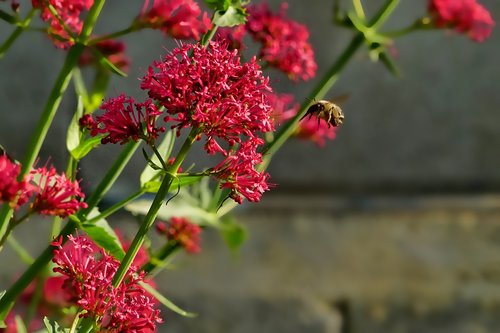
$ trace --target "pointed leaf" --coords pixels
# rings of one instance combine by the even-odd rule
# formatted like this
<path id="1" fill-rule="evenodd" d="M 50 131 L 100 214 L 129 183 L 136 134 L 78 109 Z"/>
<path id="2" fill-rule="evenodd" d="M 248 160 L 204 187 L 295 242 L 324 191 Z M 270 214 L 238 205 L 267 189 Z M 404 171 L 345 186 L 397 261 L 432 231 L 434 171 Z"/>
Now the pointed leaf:
<path id="1" fill-rule="evenodd" d="M 205 4 L 210 8 L 214 10 L 226 10 L 229 6 L 231 4 L 231 0 L 204 0 Z"/>
<path id="2" fill-rule="evenodd" d="M 400 76 L 400 71 L 392 57 L 388 54 L 387 49 L 379 54 L 379 59 L 389 71 L 390 73 L 399 78 Z"/>
<path id="3" fill-rule="evenodd" d="M 164 160 L 168 160 L 169 157 L 173 149 L 174 144 L 175 140 L 175 136 L 173 131 L 169 131 L 165 134 L 161 143 L 157 149 L 160 154 Z M 148 164 L 141 174 L 140 181 L 141 187 L 148 182 L 155 179 L 160 173 L 160 171 L 152 169 Z M 156 155 L 152 154 L 154 155 L 149 159 L 156 164 L 160 164 L 160 162 Z"/>
<path id="4" fill-rule="evenodd" d="M 84 105 L 82 96 L 78 96 L 78 102 L 76 111 L 71 121 L 67 131 L 66 142 L 66 146 L 69 152 L 75 149 L 80 144 L 81 132 L 79 123 L 79 119 L 83 116 L 83 109 Z"/>
<path id="5" fill-rule="evenodd" d="M 221 223 L 220 231 L 222 236 L 228 247 L 231 251 L 237 251 L 245 241 L 247 237 L 247 232 L 245 228 L 240 224 L 236 223 L 232 217 L 225 217 Z"/>
<path id="6" fill-rule="evenodd" d="M 46 317 L 44 317 L 44 323 L 48 333 L 65 333 L 69 332 L 69 329 L 66 329 L 60 326 L 56 321 L 49 319 Z"/>
<path id="7" fill-rule="evenodd" d="M 15 318 L 16 329 L 17 333 L 28 333 L 27 329 L 24 322 L 23 322 L 22 318 L 18 315 L 16 315 Z"/>
<path id="8" fill-rule="evenodd" d="M 105 219 L 101 219 L 96 222 L 91 224 L 87 223 L 82 224 L 83 229 L 92 240 L 97 244 L 103 248 L 109 253 L 118 259 L 123 259 L 125 253 L 121 245 L 121 243 L 118 237 L 114 231 Z M 88 217 L 90 219 L 96 216 L 98 216 L 99 212 L 97 209 L 93 209 Z"/>
<path id="9" fill-rule="evenodd" d="M 94 55 L 98 60 L 101 65 L 110 71 L 114 73 L 123 77 L 127 77 L 127 74 L 114 65 L 113 63 L 94 47 L 92 47 L 91 50 Z"/>
<path id="10" fill-rule="evenodd" d="M 88 138 L 88 139 L 81 141 L 78 146 L 74 149 L 70 151 L 71 154 L 74 159 L 78 161 L 79 160 L 86 156 L 92 149 L 100 145 L 101 141 L 104 136 L 105 135 L 96 135 L 98 136 Z"/>
<path id="11" fill-rule="evenodd" d="M 189 312 L 186 311 L 182 309 L 169 300 L 150 285 L 146 283 L 140 281 L 140 285 L 149 293 L 165 306 L 172 311 L 182 316 L 192 318 L 197 316 L 197 314 Z"/>

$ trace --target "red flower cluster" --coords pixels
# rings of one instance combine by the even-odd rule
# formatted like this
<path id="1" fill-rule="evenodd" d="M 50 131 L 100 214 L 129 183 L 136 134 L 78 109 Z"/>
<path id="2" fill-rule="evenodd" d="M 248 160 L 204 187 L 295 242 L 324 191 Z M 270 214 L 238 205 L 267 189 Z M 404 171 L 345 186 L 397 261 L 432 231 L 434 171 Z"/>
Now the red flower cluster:
<path id="1" fill-rule="evenodd" d="M 163 322 L 159 315 L 159 310 L 155 308 L 156 302 L 138 283 L 143 280 L 143 274 L 138 272 L 134 266 L 127 273 L 125 280 L 116 289 L 112 284 L 112 279 L 119 266 L 120 262 L 103 251 L 99 251 L 93 243 L 84 237 L 77 237 L 69 236 L 69 241 L 63 248 L 60 241 L 55 241 L 51 244 L 55 246 L 53 262 L 57 265 L 53 270 L 66 277 L 62 287 L 73 296 L 73 301 L 86 311 L 80 315 L 96 319 L 101 329 L 107 332 L 154 332 L 157 323 Z"/>
<path id="2" fill-rule="evenodd" d="M 97 43 L 92 46 L 99 52 L 108 59 L 111 63 L 122 71 L 127 72 L 130 64 L 130 60 L 125 54 L 126 45 L 123 42 L 115 40 L 105 40 Z M 98 64 L 98 60 L 91 50 L 90 48 L 86 48 L 79 58 L 78 63 L 81 67 Z"/>
<path id="3" fill-rule="evenodd" d="M 199 40 L 201 35 L 207 32 L 211 27 L 211 21 L 205 11 L 200 19 L 201 10 L 198 4 L 192 0 L 154 0 L 149 9 L 149 0 L 145 0 L 141 15 L 137 19 L 138 23 L 145 26 L 160 30 L 166 34 L 178 39 L 192 39 Z"/>
<path id="4" fill-rule="evenodd" d="M 490 35 L 495 24 L 495 23 L 487 9 L 474 0 L 430 0 L 428 6 L 430 11 L 434 17 L 434 22 L 437 27 L 452 28 L 459 32 L 468 34 L 471 39 L 477 42 L 481 42 L 487 39 Z"/>
<path id="5" fill-rule="evenodd" d="M 171 217 L 169 227 L 163 222 L 156 222 L 156 228 L 158 232 L 166 236 L 169 241 L 175 241 L 179 243 L 187 252 L 192 253 L 198 253 L 201 251 L 200 242 L 200 237 L 201 229 L 198 225 L 191 223 L 187 218 Z"/>
<path id="6" fill-rule="evenodd" d="M 26 203 L 33 192 L 35 188 L 30 182 L 31 178 L 29 176 L 20 181 L 18 179 L 21 167 L 20 165 L 10 160 L 6 154 L 0 154 L 0 203 L 8 203 L 13 208 L 17 208 Z"/>
<path id="7" fill-rule="evenodd" d="M 148 142 L 152 142 L 157 138 L 159 133 L 164 131 L 165 127 L 157 127 L 155 124 L 157 116 L 161 114 L 157 107 L 149 100 L 143 103 L 136 103 L 132 97 L 128 97 L 122 94 L 119 97 L 110 99 L 101 105 L 101 109 L 105 111 L 103 115 L 97 116 L 95 121 L 86 116 L 80 120 L 80 124 L 90 129 L 92 137 L 102 133 L 106 136 L 100 141 L 104 144 L 109 143 L 117 143 L 124 144 L 131 140 L 137 141 L 142 138 Z"/>
<path id="8" fill-rule="evenodd" d="M 263 140 L 255 140 L 260 133 L 273 131 L 274 127 L 270 116 L 271 110 L 267 97 L 271 89 L 268 84 L 268 78 L 264 77 L 254 57 L 250 62 L 241 64 L 237 51 L 228 51 L 226 43 L 212 42 L 206 48 L 199 45 L 184 45 L 175 49 L 165 57 L 164 61 L 155 63 L 154 68 L 150 67 L 146 76 L 142 79 L 141 88 L 148 91 L 149 96 L 160 103 L 169 114 L 164 120 L 176 122 L 172 127 L 180 128 L 191 127 L 197 129 L 207 137 L 205 148 L 209 154 L 220 153 L 232 161 L 236 155 L 249 160 L 240 162 L 246 164 L 245 186 L 232 186 L 233 198 L 240 197 L 236 192 L 249 186 L 251 176 L 255 176 L 254 188 L 259 193 L 268 186 L 261 186 L 268 176 L 255 170 L 255 160 L 260 160 L 261 156 L 257 151 L 258 146 L 263 144 Z M 229 170 L 236 164 L 226 161 L 221 163 L 218 171 L 225 172 L 215 176 L 219 178 L 234 173 L 238 170 Z M 260 196 L 242 194 L 252 201 L 258 201 Z M 216 139 L 224 140 L 230 148 L 225 150 Z M 228 183 L 234 184 L 238 179 L 228 178 Z M 243 141 L 249 139 L 248 145 Z"/>
<path id="9" fill-rule="evenodd" d="M 281 10 L 278 14 L 271 12 L 266 2 L 260 4 L 248 7 L 249 17 L 244 29 L 240 26 L 232 30 L 227 29 L 222 29 L 218 36 L 229 40 L 231 46 L 237 49 L 241 48 L 245 30 L 249 32 L 253 39 L 261 44 L 260 57 L 270 65 L 277 68 L 285 73 L 294 80 L 302 79 L 307 80 L 315 76 L 317 68 L 314 58 L 314 53 L 312 47 L 309 42 L 309 33 L 307 27 L 286 17 L 285 12 L 287 8 L 287 4 L 282 4 Z"/>
<path id="10" fill-rule="evenodd" d="M 32 0 L 33 7 L 37 9 L 41 9 L 41 18 L 45 21 L 49 21 L 50 27 L 49 34 L 54 36 L 52 39 L 57 47 L 65 49 L 69 47 L 73 44 L 66 28 L 73 34 L 77 35 L 80 33 L 83 26 L 83 21 L 79 18 L 82 12 L 89 9 L 93 4 L 94 0 L 48 0 L 49 4 L 54 8 L 58 15 L 58 17 L 54 16 L 46 5 L 44 0 Z"/>
<path id="11" fill-rule="evenodd" d="M 52 167 L 48 168 L 44 167 L 36 169 L 31 172 L 33 178 L 38 180 L 38 185 L 37 192 L 31 207 L 32 211 L 45 215 L 52 215 L 64 218 L 73 214 L 81 208 L 86 208 L 87 204 L 79 200 L 85 197 L 80 189 L 78 181 L 72 181 L 67 178 L 65 174 L 57 174 L 56 169 Z"/>

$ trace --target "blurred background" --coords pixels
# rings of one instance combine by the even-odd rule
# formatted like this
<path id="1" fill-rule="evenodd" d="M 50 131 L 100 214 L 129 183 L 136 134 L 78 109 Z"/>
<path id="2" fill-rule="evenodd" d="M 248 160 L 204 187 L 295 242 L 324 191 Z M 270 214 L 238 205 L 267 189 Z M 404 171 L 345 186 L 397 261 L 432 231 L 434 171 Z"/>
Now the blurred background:
<path id="1" fill-rule="evenodd" d="M 467 333 L 500 332 L 500 156 L 499 67 L 498 62 L 500 35 L 496 29 L 485 43 L 479 44 L 453 32 L 438 30 L 414 33 L 396 40 L 395 46 L 401 77 L 395 78 L 380 64 L 371 62 L 365 49 L 361 49 L 347 66 L 328 98 L 348 93 L 350 98 L 342 104 L 346 119 L 335 140 L 320 148 L 310 142 L 290 140 L 272 160 L 269 171 L 276 188 L 264 195 L 261 203 L 244 205 L 236 211 L 236 216 L 248 229 L 248 239 L 237 254 L 231 254 L 215 231 L 204 232 L 201 255 L 178 257 L 174 269 L 159 276 L 158 289 L 184 308 L 199 314 L 197 319 L 184 318 L 166 311 L 165 332 L 211 332 L 414 333 Z M 0 144 L 20 160 L 65 55 L 39 33 L 25 33 L 0 63 Z M 317 78 L 307 82 L 294 83 L 279 75 L 273 75 L 273 87 L 279 92 L 292 93 L 300 103 L 350 41 L 352 31 L 332 25 L 332 1 L 313 1 L 289 0 L 288 16 L 309 27 L 318 66 Z M 176 44 L 156 31 L 148 30 L 124 37 L 132 63 L 128 79 L 112 78 L 108 96 L 115 96 L 122 92 L 142 97 L 137 84 L 148 65 Z M 49 158 L 61 169 L 66 155 L 63 141 L 75 104 L 75 97 L 67 93 L 42 152 L 42 162 Z M 96 31 L 107 32 L 124 28 L 139 12 L 143 1 L 107 1 Z M 118 152 L 117 147 L 105 146 L 90 155 L 81 165 L 82 185 L 92 188 Z M 107 200 L 112 203 L 135 189 L 144 164 L 142 154 L 138 154 Z M 427 1 L 402 1 L 387 26 L 394 28 L 406 26 L 425 13 Z M 35 251 L 47 243 L 38 237 L 38 228 L 47 229 L 48 220 L 20 227 L 19 239 Z M 1 286 L 7 286 L 13 273 L 23 270 L 20 262 L 4 263 L 16 257 L 8 249 L 1 254 Z M 481 0 L 496 20 L 500 17 L 500 3 L 492 0 Z M 113 222 L 132 230 L 136 223 L 124 213 Z M 384 1 L 367 1 L 367 11 L 373 13 Z M 1 41 L 11 32 L 3 24 L 0 34 Z M 198 162 L 204 158 L 201 152 L 190 157 Z M 268 1 L 277 10 L 280 1 Z"/>

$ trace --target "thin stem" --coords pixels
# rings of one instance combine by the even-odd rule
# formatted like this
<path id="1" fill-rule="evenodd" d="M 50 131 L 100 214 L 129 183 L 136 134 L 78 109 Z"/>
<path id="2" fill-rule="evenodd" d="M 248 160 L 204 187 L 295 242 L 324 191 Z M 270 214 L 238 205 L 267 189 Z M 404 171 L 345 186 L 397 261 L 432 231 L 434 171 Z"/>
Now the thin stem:
<path id="1" fill-rule="evenodd" d="M 353 6 L 356 13 L 356 14 L 360 19 L 365 20 L 366 16 L 365 15 L 361 1 L 362 0 L 353 0 Z"/>
<path id="2" fill-rule="evenodd" d="M 114 287 L 116 287 L 122 282 L 134 259 L 145 239 L 148 232 L 152 226 L 162 205 L 166 202 L 166 196 L 175 177 L 177 171 L 195 141 L 198 134 L 197 129 L 193 128 L 189 134 L 176 157 L 175 161 L 168 169 L 150 208 L 146 215 L 144 220 L 136 234 L 125 256 L 122 261 L 120 266 L 114 276 L 112 282 Z"/>
<path id="3" fill-rule="evenodd" d="M 437 29 L 436 27 L 431 24 L 431 19 L 428 17 L 424 17 L 417 20 L 411 25 L 405 28 L 398 30 L 394 31 L 384 32 L 382 35 L 389 38 L 397 38 L 418 30 L 426 30 Z"/>
<path id="4" fill-rule="evenodd" d="M 109 170 L 106 174 L 103 179 L 95 190 L 88 198 L 86 202 L 89 207 L 83 212 L 82 216 L 85 216 L 93 209 L 112 186 L 116 180 L 120 175 L 127 164 L 139 146 L 141 142 L 129 142 L 125 147 L 117 159 Z"/>
<path id="5" fill-rule="evenodd" d="M 141 189 L 124 199 L 114 205 L 98 215 L 89 219 L 85 221 L 85 224 L 91 224 L 96 222 L 107 217 L 125 206 L 125 205 L 139 197 L 145 193 L 145 191 Z"/>
<path id="6" fill-rule="evenodd" d="M 378 13 L 374 16 L 369 25 L 372 29 L 376 30 L 387 20 L 399 3 L 399 0 L 388 0 L 380 9 Z"/>
<path id="7" fill-rule="evenodd" d="M 10 24 L 14 25 L 18 22 L 16 17 L 12 15 L 9 14 L 3 10 L 0 9 L 0 20 L 2 20 Z"/>
<path id="8" fill-rule="evenodd" d="M 149 262 L 145 264 L 141 267 L 141 271 L 147 272 L 147 274 L 151 273 L 154 269 L 158 267 L 169 257 L 177 251 L 180 247 L 179 243 L 175 241 L 168 241 L 152 258 Z"/>
<path id="9" fill-rule="evenodd" d="M 89 46 L 94 45 L 100 42 L 119 37 L 139 30 L 142 29 L 139 25 L 132 24 L 132 25 L 122 30 L 117 31 L 109 34 L 91 39 L 88 43 Z"/>
<path id="10" fill-rule="evenodd" d="M 215 12 L 212 18 L 212 27 L 208 32 L 203 35 L 200 41 L 201 45 L 205 47 L 205 46 L 209 45 L 208 44 L 215 34 L 219 26 L 214 23 L 213 22 L 215 16 Z"/>
<path id="11" fill-rule="evenodd" d="M 16 23 L 18 26 L 2 45 L 0 47 L 0 60 L 21 34 L 29 25 L 36 11 L 35 9 L 32 9 L 28 14 L 26 18 L 21 22 Z"/>
<path id="12" fill-rule="evenodd" d="M 29 266 L 30 265 L 34 262 L 33 258 L 25 248 L 11 235 L 11 236 L 7 238 L 7 243 L 17 254 L 23 263 L 24 263 Z"/>

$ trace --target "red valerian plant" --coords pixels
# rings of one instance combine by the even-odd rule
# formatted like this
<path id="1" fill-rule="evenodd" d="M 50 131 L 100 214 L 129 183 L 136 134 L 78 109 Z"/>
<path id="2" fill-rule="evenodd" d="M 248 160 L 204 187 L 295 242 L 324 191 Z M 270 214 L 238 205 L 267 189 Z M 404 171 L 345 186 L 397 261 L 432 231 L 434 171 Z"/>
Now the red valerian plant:
<path id="1" fill-rule="evenodd" d="M 77 237 L 69 236 L 69 242 L 63 247 L 59 239 L 51 244 L 55 246 L 53 262 L 57 265 L 53 271 L 64 275 L 66 279 L 63 284 L 63 288 L 72 295 L 72 300 L 86 311 L 79 316 L 83 317 L 94 318 L 106 332 L 143 332 L 154 331 L 157 323 L 162 322 L 154 299 L 138 284 L 144 279 L 144 273 L 138 272 L 136 267 L 131 267 L 126 275 L 125 281 L 117 287 L 112 286 L 112 279 L 120 264 L 118 260 L 101 250 L 94 244 L 86 238 L 81 236 Z"/>
<path id="2" fill-rule="evenodd" d="M 0 149 L 0 251 L 5 243 L 11 245 L 30 266 L 4 294 L 0 289 L 0 325 L 5 324 L 8 331 L 37 331 L 44 323 L 48 331 L 57 327 L 70 332 L 153 332 L 162 320 L 157 306 L 160 302 L 174 312 L 189 316 L 154 288 L 151 278 L 165 267 L 179 248 L 191 253 L 200 253 L 200 235 L 202 228 L 213 227 L 220 232 L 230 248 L 235 250 L 245 238 L 242 227 L 226 215 L 239 203 L 260 201 L 264 192 L 273 187 L 266 169 L 277 151 L 292 136 L 308 139 L 322 146 L 336 135 L 337 128 L 330 122 L 330 110 L 310 106 L 316 101 L 329 100 L 327 95 L 345 67 L 360 48 L 368 46 L 369 55 L 395 73 L 393 55 L 394 39 L 419 29 L 452 28 L 481 43 L 490 36 L 494 23 L 488 11 L 475 0 L 428 0 L 428 9 L 421 18 L 397 31 L 382 31 L 383 25 L 398 4 L 398 0 L 386 0 L 373 17 L 367 17 L 360 0 L 353 0 L 351 11 L 335 7 L 333 21 L 355 32 L 352 40 L 299 105 L 292 95 L 275 93 L 266 72 L 276 68 L 294 82 L 310 80 L 316 75 L 317 69 L 307 27 L 287 16 L 285 3 L 275 12 L 265 3 L 249 4 L 243 0 L 204 0 L 206 6 L 214 11 L 209 16 L 195 0 L 145 0 L 140 12 L 121 30 L 93 35 L 93 29 L 106 0 L 32 0 L 33 9 L 23 18 L 16 1 L 11 1 L 11 13 L 0 7 L 0 20 L 12 25 L 14 31 L 0 46 L 0 59 L 23 32 L 44 32 L 67 54 L 21 164 L 11 159 Z M 114 98 L 106 98 L 106 90 L 111 74 L 123 75 L 130 62 L 124 53 L 126 45 L 115 38 L 147 28 L 156 29 L 177 39 L 192 39 L 198 42 L 177 45 L 160 60 L 153 63 L 140 80 L 140 87 L 148 96 L 144 101 L 121 94 Z M 58 173 L 54 167 L 34 168 L 48 131 L 71 80 L 78 99 L 68 131 L 66 146 L 69 153 L 65 173 Z M 36 214 L 54 216 L 50 239 L 57 239 L 34 261 L 11 236 L 17 226 Z M 108 143 L 118 144 L 122 151 L 92 191 L 85 196 L 76 178 L 82 161 L 91 150 Z M 138 190 L 107 208 L 100 205 L 141 143 L 146 167 L 140 177 Z M 105 220 L 121 207 L 144 216 L 132 241 L 124 241 Z M 209 155 L 215 155 L 215 160 L 208 166 L 182 165 L 198 140 Z M 165 240 L 159 248 L 149 236 L 154 224 Z M 42 29 L 30 27 L 32 18 L 39 13 L 45 25 Z M 246 37 L 258 44 L 257 56 L 246 56 L 253 49 L 245 44 Z M 47 268 L 51 260 L 55 265 L 52 276 Z M 155 195 L 153 200 L 142 197 L 146 192 Z M 76 67 L 89 66 L 83 75 Z M 169 219 L 169 223 L 155 222 L 159 219 Z M 22 311 L 29 301 L 29 311 Z"/>
<path id="3" fill-rule="evenodd" d="M 41 9 L 41 17 L 44 21 L 48 21 L 50 25 L 49 33 L 57 47 L 65 49 L 74 44 L 71 37 L 78 35 L 81 31 L 83 24 L 81 17 L 82 12 L 90 9 L 94 2 L 94 0 L 32 0 L 32 4 L 34 8 Z"/>
<path id="4" fill-rule="evenodd" d="M 181 246 L 189 253 L 195 254 L 201 252 L 200 239 L 201 228 L 197 225 L 193 223 L 186 218 L 176 217 L 172 217 L 168 225 L 166 223 L 159 221 L 156 224 L 156 230 L 167 238 L 167 240 L 177 242 Z"/>
<path id="5" fill-rule="evenodd" d="M 153 0 L 150 7 L 150 0 L 145 0 L 141 14 L 137 19 L 138 24 L 155 29 L 159 29 L 167 35 L 177 39 L 192 39 L 199 40 L 201 35 L 207 32 L 211 27 L 211 22 L 205 11 L 200 19 L 201 10 L 198 4 L 192 0 Z"/>
<path id="6" fill-rule="evenodd" d="M 165 128 L 155 126 L 156 117 L 161 114 L 157 107 L 149 100 L 143 103 L 136 103 L 134 99 L 123 94 L 118 97 L 107 100 L 102 104 L 100 108 L 105 111 L 103 115 L 96 117 L 95 122 L 88 117 L 80 119 L 80 124 L 90 129 L 92 137 L 102 133 L 104 136 L 101 141 L 103 144 L 110 143 L 117 143 L 124 144 L 131 140 L 136 141 L 142 139 L 152 143 Z"/>
<path id="7" fill-rule="evenodd" d="M 31 173 L 32 177 L 37 181 L 38 185 L 35 197 L 30 209 L 43 215 L 52 215 L 64 218 L 73 214 L 81 208 L 86 208 L 87 204 L 82 201 L 85 197 L 84 193 L 80 190 L 79 182 L 68 179 L 65 174 L 58 174 L 54 167 L 44 167 L 35 169 Z"/>
<path id="8" fill-rule="evenodd" d="M 18 163 L 12 162 L 6 154 L 0 154 L 0 203 L 6 203 L 14 208 L 18 208 L 27 202 L 35 188 L 30 182 L 31 176 L 25 176 L 19 181 L 18 179 L 21 167 Z"/>
<path id="9" fill-rule="evenodd" d="M 475 0 L 429 0 L 429 10 L 433 16 L 436 27 L 453 28 L 457 31 L 469 35 L 471 39 L 477 42 L 481 42 L 487 39 L 490 35 L 495 24 L 488 10 Z"/>

